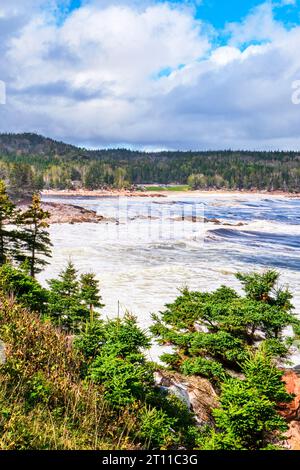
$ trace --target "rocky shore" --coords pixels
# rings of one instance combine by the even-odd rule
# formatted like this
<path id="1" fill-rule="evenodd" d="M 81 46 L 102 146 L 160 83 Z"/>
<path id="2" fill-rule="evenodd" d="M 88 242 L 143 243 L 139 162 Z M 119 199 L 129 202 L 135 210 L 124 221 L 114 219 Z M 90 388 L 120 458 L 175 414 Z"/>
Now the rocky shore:
<path id="1" fill-rule="evenodd" d="M 92 223 L 118 223 L 117 219 L 103 216 L 98 214 L 93 210 L 87 209 L 81 206 L 61 202 L 43 201 L 42 204 L 42 208 L 50 214 L 48 221 L 50 225 L 55 224 L 69 224 Z M 241 222 L 236 224 L 227 223 L 215 218 L 210 219 L 199 217 L 186 216 L 185 218 L 179 217 L 170 218 L 169 221 L 179 222 L 183 221 L 197 223 L 212 223 L 216 225 L 239 227 L 247 224 Z M 149 216 L 138 215 L 140 216 L 133 217 L 129 220 L 157 220 L 159 217 Z M 28 201 L 27 203 L 23 202 L 18 205 L 18 209 L 25 210 L 30 202 Z"/>
<path id="2" fill-rule="evenodd" d="M 80 206 L 69 204 L 54 202 L 42 202 L 42 208 L 50 213 L 49 222 L 51 224 L 61 224 L 65 223 L 69 224 L 88 223 L 102 223 L 115 221 L 112 219 L 106 218 L 100 215 L 98 215 L 96 211 L 86 209 Z M 22 210 L 26 208 L 26 204 L 22 204 L 18 206 Z"/>

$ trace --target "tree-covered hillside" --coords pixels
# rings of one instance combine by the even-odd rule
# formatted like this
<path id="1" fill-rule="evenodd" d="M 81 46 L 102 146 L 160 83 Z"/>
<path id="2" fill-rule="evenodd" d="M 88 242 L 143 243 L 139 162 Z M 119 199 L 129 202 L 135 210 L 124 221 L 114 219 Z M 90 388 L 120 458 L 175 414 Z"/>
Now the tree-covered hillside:
<path id="1" fill-rule="evenodd" d="M 167 183 L 187 184 L 193 189 L 266 190 L 278 190 L 294 192 L 300 192 L 300 153 L 290 152 L 209 151 L 205 152 L 182 152 L 176 151 L 147 153 L 122 149 L 88 150 L 59 142 L 33 134 L 0 134 L 0 178 L 6 180 L 12 194 L 18 196 L 19 191 L 23 193 L 46 188 L 64 189 L 76 187 L 83 187 L 89 189 L 98 189 L 106 186 L 123 187 L 139 184 Z"/>

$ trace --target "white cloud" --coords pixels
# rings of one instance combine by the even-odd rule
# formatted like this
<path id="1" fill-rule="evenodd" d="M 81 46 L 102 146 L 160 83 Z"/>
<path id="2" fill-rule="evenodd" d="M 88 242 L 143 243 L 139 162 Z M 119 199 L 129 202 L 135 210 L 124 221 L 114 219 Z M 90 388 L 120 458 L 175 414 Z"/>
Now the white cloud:
<path id="1" fill-rule="evenodd" d="M 271 2 L 266 2 L 253 9 L 251 13 L 240 23 L 231 23 L 227 24 L 227 32 L 230 33 L 231 37 L 230 43 L 237 46 L 255 41 L 271 41 L 276 40 L 285 35 L 286 31 L 283 25 L 274 19 L 273 10 L 273 6 Z"/>
<path id="2" fill-rule="evenodd" d="M 209 31 L 200 21 L 195 19 L 191 9 L 162 4 L 124 2 L 120 5 L 102 1 L 92 2 L 77 10 L 62 24 L 57 23 L 54 12 L 55 2 L 28 2 L 26 10 L 22 3 L 14 0 L 15 14 L 20 20 L 6 35 L 3 60 L 0 65 L 0 78 L 6 80 L 8 90 L 7 105 L 0 108 L 0 124 L 2 130 L 21 131 L 36 131 L 59 138 L 95 146 L 124 143 L 132 146 L 172 148 L 295 148 L 300 146 L 299 128 L 300 108 L 291 103 L 291 83 L 300 78 L 300 27 L 287 32 L 283 25 L 275 21 L 269 2 L 252 11 L 242 23 L 228 25 L 227 30 L 231 35 L 228 45 L 213 48 Z M 47 4 L 47 11 L 39 9 Z M 255 44 L 265 40 L 268 44 Z"/>
<path id="3" fill-rule="evenodd" d="M 213 52 L 211 56 L 211 60 L 217 64 L 217 65 L 224 66 L 233 61 L 237 59 L 240 59 L 242 54 L 240 50 L 236 47 L 224 46 L 225 47 L 220 47 L 214 51 Z"/>

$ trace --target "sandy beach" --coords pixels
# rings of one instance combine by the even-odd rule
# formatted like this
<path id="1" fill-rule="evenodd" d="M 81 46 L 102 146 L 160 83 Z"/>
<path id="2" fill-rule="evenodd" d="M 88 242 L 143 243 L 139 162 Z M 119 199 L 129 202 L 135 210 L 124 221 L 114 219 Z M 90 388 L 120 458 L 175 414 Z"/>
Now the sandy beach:
<path id="1" fill-rule="evenodd" d="M 66 198 L 75 197 L 93 197 L 97 198 L 102 197 L 139 197 L 152 198 L 173 196 L 186 197 L 198 197 L 210 195 L 238 196 L 261 195 L 265 195 L 269 197 L 279 197 L 300 198 L 300 193 L 292 193 L 281 191 L 241 191 L 219 190 L 215 189 L 209 190 L 199 190 L 177 191 L 166 191 L 168 190 L 156 191 L 120 190 L 119 189 L 99 190 L 94 190 L 78 189 L 76 190 L 45 190 L 42 192 L 42 196 L 47 197 L 68 197 Z"/>

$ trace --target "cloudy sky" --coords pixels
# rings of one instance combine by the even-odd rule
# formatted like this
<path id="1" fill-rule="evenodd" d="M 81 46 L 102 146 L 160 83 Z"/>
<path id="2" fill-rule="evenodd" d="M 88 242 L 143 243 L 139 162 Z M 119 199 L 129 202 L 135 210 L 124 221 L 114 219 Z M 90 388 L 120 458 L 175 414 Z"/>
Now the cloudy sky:
<path id="1" fill-rule="evenodd" d="M 7 96 L 5 105 L 0 104 L 0 132 L 35 132 L 69 142 L 90 147 L 122 146 L 152 150 L 165 149 L 221 149 L 225 148 L 264 149 L 300 149 L 300 106 L 292 103 L 292 94 L 300 95 L 292 86 L 300 86 L 300 0 L 257 1 L 253 0 L 168 0 L 0 0 L 0 78 L 6 85 Z"/>

